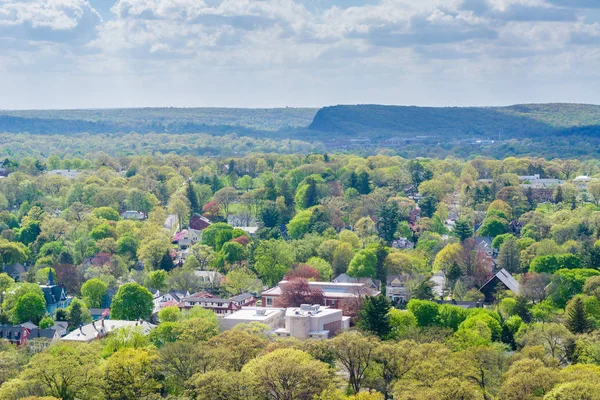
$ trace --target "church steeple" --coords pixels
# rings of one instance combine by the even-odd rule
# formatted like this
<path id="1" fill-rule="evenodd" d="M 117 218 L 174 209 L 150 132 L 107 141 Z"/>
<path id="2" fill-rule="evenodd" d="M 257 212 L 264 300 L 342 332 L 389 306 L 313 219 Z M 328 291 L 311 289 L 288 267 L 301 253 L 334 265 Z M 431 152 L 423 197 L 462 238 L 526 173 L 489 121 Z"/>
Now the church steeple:
<path id="1" fill-rule="evenodd" d="M 51 268 L 49 268 L 48 278 L 47 285 L 49 286 L 53 286 L 55 285 L 53 275 L 53 269 Z"/>

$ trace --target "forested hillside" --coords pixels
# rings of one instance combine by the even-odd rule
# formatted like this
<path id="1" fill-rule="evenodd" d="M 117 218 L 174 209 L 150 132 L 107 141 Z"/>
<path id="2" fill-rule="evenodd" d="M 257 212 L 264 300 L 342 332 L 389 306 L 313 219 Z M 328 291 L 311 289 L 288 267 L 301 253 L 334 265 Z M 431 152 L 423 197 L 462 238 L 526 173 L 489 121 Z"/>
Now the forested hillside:
<path id="1" fill-rule="evenodd" d="M 377 137 L 390 134 L 402 136 L 422 135 L 444 137 L 478 136 L 498 138 L 499 133 L 515 138 L 532 138 L 556 133 L 562 129 L 575 127 L 600 125 L 600 106 L 571 104 L 540 104 L 538 105 L 517 105 L 508 107 L 468 108 L 453 107 L 443 108 L 370 105 L 349 105 L 326 107 L 318 112 L 309 128 L 314 131 L 327 132 L 343 135 L 364 135 Z"/>

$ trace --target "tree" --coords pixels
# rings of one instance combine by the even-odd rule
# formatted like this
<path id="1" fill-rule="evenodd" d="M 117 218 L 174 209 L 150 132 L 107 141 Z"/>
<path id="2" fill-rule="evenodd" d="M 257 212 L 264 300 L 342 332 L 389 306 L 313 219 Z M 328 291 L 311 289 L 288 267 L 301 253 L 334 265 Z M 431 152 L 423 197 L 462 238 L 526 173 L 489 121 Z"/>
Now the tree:
<path id="1" fill-rule="evenodd" d="M 467 239 L 472 237 L 473 235 L 473 230 L 471 226 L 470 222 L 469 222 L 465 220 L 458 220 L 455 224 L 453 232 L 460 240 L 462 242 L 463 242 Z"/>
<path id="2" fill-rule="evenodd" d="M 319 271 L 319 278 L 318 280 L 326 282 L 331 280 L 333 272 L 331 265 L 325 260 L 321 258 L 317 257 L 312 257 L 307 260 L 306 264 L 310 266 Z"/>
<path id="3" fill-rule="evenodd" d="M 307 178 L 306 180 L 307 186 L 304 195 L 302 199 L 302 206 L 306 209 L 314 206 L 318 204 L 318 191 L 316 182 L 314 178 Z"/>
<path id="4" fill-rule="evenodd" d="M 397 202 L 386 202 L 380 206 L 377 212 L 377 228 L 380 239 L 381 238 L 388 244 L 394 240 L 400 218 L 399 208 Z"/>
<path id="5" fill-rule="evenodd" d="M 370 176 L 365 170 L 358 175 L 358 180 L 356 189 L 357 189 L 360 194 L 365 195 L 370 193 L 371 191 Z"/>
<path id="6" fill-rule="evenodd" d="M 406 375 L 413 367 L 416 363 L 414 355 L 414 349 L 417 343 L 410 341 L 404 341 L 399 343 L 382 343 L 375 349 L 374 356 L 374 361 L 378 364 L 379 368 L 377 368 L 378 374 L 383 379 L 383 390 L 384 400 L 391 399 L 391 393 L 392 384 Z"/>
<path id="7" fill-rule="evenodd" d="M 349 383 L 354 393 L 359 393 L 363 385 L 365 379 L 373 364 L 374 351 L 377 344 L 374 340 L 355 331 L 346 331 L 331 340 L 331 345 L 332 351 L 335 357 L 344 367 L 348 373 Z"/>
<path id="8" fill-rule="evenodd" d="M 424 217 L 431 218 L 435 212 L 437 207 L 438 201 L 434 196 L 425 196 L 419 203 L 419 207 L 421 211 L 421 215 Z"/>
<path id="9" fill-rule="evenodd" d="M 356 254 L 350 263 L 347 272 L 349 276 L 357 278 L 371 277 L 375 277 L 376 271 L 377 261 L 377 257 L 375 253 L 371 250 L 367 249 L 363 249 Z"/>
<path id="10" fill-rule="evenodd" d="M 190 205 L 190 209 L 191 213 L 195 213 L 200 211 L 201 209 L 198 199 L 198 195 L 195 189 L 194 184 L 190 181 L 188 181 L 188 183 L 186 187 L 186 196 L 188 201 Z"/>
<path id="11" fill-rule="evenodd" d="M 128 283 L 121 286 L 115 296 L 114 296 L 111 308 L 111 317 L 114 319 L 132 320 L 143 319 L 149 319 L 152 313 L 153 307 L 154 307 L 152 294 L 145 288 L 135 283 Z"/>
<path id="12" fill-rule="evenodd" d="M 300 278 L 294 278 L 283 284 L 281 290 L 281 296 L 276 301 L 276 306 L 285 308 L 292 307 L 298 307 L 303 304 L 323 304 L 324 302 L 323 293 L 321 289 L 317 287 L 311 287 L 306 279 Z"/>
<path id="13" fill-rule="evenodd" d="M 45 394 L 64 400 L 93 399 L 99 394 L 99 387 L 101 383 L 97 368 L 101 360 L 97 347 L 84 343 L 68 344 L 61 343 L 51 347 L 46 351 L 36 354 L 31 360 L 23 374 L 24 378 L 29 385 L 39 385 Z"/>
<path id="14" fill-rule="evenodd" d="M 434 302 L 425 300 L 411 299 L 408 304 L 408 309 L 416 318 L 418 322 L 419 326 L 423 327 L 428 326 L 432 326 L 436 323 L 438 316 L 439 305 Z"/>
<path id="15" fill-rule="evenodd" d="M 30 321 L 37 325 L 46 313 L 45 301 L 43 297 L 35 293 L 27 293 L 17 299 L 12 315 L 12 320 L 13 324 L 19 324 Z"/>
<path id="16" fill-rule="evenodd" d="M 87 281 L 82 285 L 81 290 L 82 295 L 85 303 L 89 308 L 96 308 L 101 307 L 103 298 L 107 291 L 107 284 L 100 279 L 94 278 Z"/>
<path id="17" fill-rule="evenodd" d="M 4 239 L 0 239 L 0 261 L 4 266 L 11 265 L 17 263 L 21 263 L 25 261 L 29 258 L 29 250 L 26 246 L 21 243 L 10 242 Z"/>
<path id="18" fill-rule="evenodd" d="M 272 240 L 263 241 L 259 244 L 254 253 L 255 269 L 265 284 L 272 286 L 276 285 L 285 275 L 291 268 L 295 260 L 295 253 L 293 247 L 289 244 L 281 240 Z"/>
<path id="19" fill-rule="evenodd" d="M 376 335 L 377 336 L 382 339 L 386 338 L 391 332 L 391 328 L 389 312 L 392 306 L 385 296 L 379 295 L 381 296 L 368 296 L 364 299 L 361 310 L 359 314 L 359 327 L 363 330 Z"/>
<path id="20" fill-rule="evenodd" d="M 256 400 L 254 394 L 254 390 L 247 373 L 235 372 L 218 369 L 204 373 L 195 374 L 187 383 L 190 392 L 195 400 Z"/>
<path id="21" fill-rule="evenodd" d="M 67 320 L 70 325 L 76 328 L 86 323 L 92 322 L 92 319 L 90 311 L 82 301 L 76 298 L 74 298 L 68 308 L 66 310 L 67 316 Z"/>
<path id="22" fill-rule="evenodd" d="M 4 294 L 15 282 L 8 274 L 4 273 L 0 273 L 0 303 L 1 305 L 4 300 Z"/>
<path id="23" fill-rule="evenodd" d="M 500 250 L 498 256 L 498 264 L 500 268 L 504 268 L 511 273 L 518 273 L 520 270 L 520 250 L 516 238 L 510 237 L 505 239 L 504 243 L 500 246 Z"/>
<path id="24" fill-rule="evenodd" d="M 167 287 L 168 274 L 166 270 L 160 269 L 162 270 L 151 271 L 147 276 L 144 283 L 146 287 L 159 290 L 163 290 Z"/>
<path id="25" fill-rule="evenodd" d="M 184 317 L 190 317 L 181 321 L 180 321 L 174 331 L 178 336 L 180 340 L 196 343 L 206 341 L 215 336 L 219 333 L 219 325 L 216 315 L 213 311 L 196 307 L 191 310 L 193 316 L 185 315 L 184 313 Z"/>
<path id="26" fill-rule="evenodd" d="M 139 399 L 157 392 L 161 388 L 161 384 L 155 379 L 152 366 L 157 358 L 157 356 L 145 350 L 129 348 L 125 348 L 118 351 L 109 357 L 102 366 L 102 370 L 104 378 L 104 393 L 106 399 L 115 400 L 130 400 Z"/>
<path id="27" fill-rule="evenodd" d="M 554 197 L 554 203 L 557 204 L 561 203 L 564 201 L 564 197 L 563 193 L 562 186 L 558 186 L 555 192 Z"/>
<path id="28" fill-rule="evenodd" d="M 235 296 L 243 293 L 255 291 L 260 291 L 261 285 L 256 275 L 246 268 L 237 268 L 239 269 L 234 269 L 226 274 L 224 285 L 226 291 Z"/>
<path id="29" fill-rule="evenodd" d="M 273 202 L 265 202 L 265 204 L 260 212 L 260 217 L 264 227 L 271 228 L 275 227 L 279 224 L 280 218 L 280 213 L 275 203 Z"/>
<path id="30" fill-rule="evenodd" d="M 234 328 L 223 332 L 216 336 L 210 339 L 208 345 L 215 349 L 219 359 L 219 366 L 226 370 L 231 371 L 241 372 L 243 368 L 248 362 L 261 354 L 268 343 L 267 338 L 239 329 Z"/>
<path id="31" fill-rule="evenodd" d="M 495 237 L 499 235 L 503 234 L 507 232 L 508 226 L 506 220 L 493 216 L 486 218 L 483 222 L 478 232 L 479 236 L 486 236 Z"/>
<path id="32" fill-rule="evenodd" d="M 306 264 L 297 264 L 293 269 L 286 274 L 285 279 L 288 280 L 296 278 L 300 278 L 313 281 L 318 281 L 320 278 L 320 272 L 316 269 Z"/>
<path id="33" fill-rule="evenodd" d="M 588 193 L 592 195 L 594 204 L 598 207 L 600 204 L 600 181 L 592 181 L 588 183 L 587 188 Z"/>
<path id="34" fill-rule="evenodd" d="M 250 376 L 254 384 L 255 390 L 261 398 L 272 400 L 310 400 L 319 395 L 326 389 L 331 386 L 331 372 L 327 364 L 312 359 L 310 355 L 300 350 L 292 349 L 279 349 L 252 360 L 242 370 Z"/>
<path id="35" fill-rule="evenodd" d="M 174 341 L 164 344 L 159 351 L 159 358 L 157 362 L 158 370 L 165 375 L 170 389 L 177 394 L 181 394 L 187 381 L 189 380 L 197 373 L 201 374 L 211 372 L 208 370 L 216 367 L 218 359 L 208 346 L 204 344 L 199 344 L 180 341 Z"/>
<path id="36" fill-rule="evenodd" d="M 569 303 L 565 311 L 567 315 L 566 326 L 572 333 L 576 334 L 580 334 L 587 333 L 592 327 L 591 321 L 589 316 L 586 310 L 583 302 L 581 296 L 575 296 Z"/>
<path id="37" fill-rule="evenodd" d="M 121 219 L 119 213 L 114 209 L 110 207 L 100 207 L 93 210 L 92 214 L 98 218 L 103 219 L 110 221 L 118 221 Z"/>
<path id="38" fill-rule="evenodd" d="M 217 203 L 221 206 L 225 214 L 229 214 L 230 205 L 238 200 L 238 195 L 236 189 L 232 187 L 226 187 L 221 189 L 215 193 L 214 198 Z"/>

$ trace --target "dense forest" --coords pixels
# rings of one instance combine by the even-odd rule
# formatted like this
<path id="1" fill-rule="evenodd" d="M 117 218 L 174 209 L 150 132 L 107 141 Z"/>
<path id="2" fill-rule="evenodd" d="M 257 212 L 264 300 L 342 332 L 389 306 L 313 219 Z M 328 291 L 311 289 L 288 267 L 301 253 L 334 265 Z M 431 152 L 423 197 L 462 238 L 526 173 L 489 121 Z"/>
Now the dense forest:
<path id="1" fill-rule="evenodd" d="M 18 135 L 6 135 L 2 147 L 11 151 L 4 160 L 0 182 L 0 255 L 2 259 L 0 328 L 32 324 L 46 328 L 65 323 L 71 333 L 92 322 L 92 311 L 110 300 L 111 320 L 150 320 L 157 324 L 147 332 L 138 327 L 122 328 L 99 340 L 81 344 L 58 340 L 47 346 L 16 346 L 0 339 L 0 399 L 24 399 L 319 400 L 456 400 L 528 399 L 563 400 L 597 399 L 600 376 L 600 165 L 598 159 L 488 158 L 406 158 L 386 152 L 370 156 L 288 149 L 290 154 L 261 153 L 237 154 L 237 141 L 258 142 L 231 136 L 233 146 L 210 157 L 162 151 L 187 135 L 133 135 L 122 153 L 116 135 L 105 138 L 116 143 L 105 148 L 91 136 L 81 136 L 73 145 L 67 137 Z M 223 298 L 250 291 L 257 295 L 284 279 L 295 283 L 284 288 L 283 305 L 293 307 L 319 300 L 319 293 L 308 288 L 311 281 L 329 281 L 342 273 L 351 278 L 381 282 L 381 295 L 357 294 L 340 307 L 351 322 L 350 329 L 323 340 L 278 338 L 267 325 L 252 323 L 221 331 L 218 316 L 199 306 L 181 310 L 176 304 L 153 313 L 153 291 L 210 291 Z M 209 223 L 183 260 L 174 238 L 197 215 Z M 40 284 L 61 284 L 74 299 L 67 307 L 50 312 Z M 390 300 L 385 287 L 391 277 L 402 280 L 406 299 Z M 224 276 L 220 286 L 208 286 L 196 273 L 211 270 Z M 485 290 L 499 271 L 509 274 L 515 282 Z M 256 229 L 255 235 L 233 224 L 239 220 Z M 18 280 L 13 278 L 16 265 L 27 266 Z M 123 211 L 132 211 L 140 218 L 127 219 Z M 225 139 L 214 147 L 230 146 Z"/>
<path id="2" fill-rule="evenodd" d="M 600 125 L 600 106 L 571 104 L 533 104 L 504 107 L 449 107 L 445 108 L 388 106 L 376 105 L 351 105 L 326 107 L 318 111 L 309 129 L 317 131 L 334 133 L 340 135 L 361 135 L 382 136 L 391 135 L 405 137 L 415 135 L 436 136 L 440 138 L 481 137 L 498 140 L 500 134 L 512 139 L 532 138 L 551 135 L 566 128 Z"/>

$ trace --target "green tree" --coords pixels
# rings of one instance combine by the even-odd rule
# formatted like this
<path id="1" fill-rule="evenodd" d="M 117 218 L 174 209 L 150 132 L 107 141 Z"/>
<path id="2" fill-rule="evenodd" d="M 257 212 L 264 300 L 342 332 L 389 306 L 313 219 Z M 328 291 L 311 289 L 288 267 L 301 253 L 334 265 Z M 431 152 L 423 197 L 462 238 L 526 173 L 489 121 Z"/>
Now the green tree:
<path id="1" fill-rule="evenodd" d="M 419 326 L 423 327 L 435 325 L 437 321 L 439 308 L 438 304 L 434 302 L 425 300 L 411 299 L 408 304 L 408 309 L 416 318 L 418 322 Z"/>
<path id="2" fill-rule="evenodd" d="M 389 335 L 391 331 L 391 326 L 389 312 L 392 306 L 385 296 L 379 295 L 381 296 L 367 296 L 363 301 L 362 307 L 360 312 L 358 325 L 363 330 L 373 334 L 383 339 Z"/>
<path id="3" fill-rule="evenodd" d="M 84 324 L 92 322 L 92 319 L 90 311 L 82 301 L 76 298 L 74 298 L 68 308 L 66 309 L 67 315 L 67 320 L 71 326 L 76 328 Z"/>
<path id="4" fill-rule="evenodd" d="M 359 393 L 369 372 L 373 368 L 374 354 L 377 342 L 371 338 L 363 335 L 359 332 L 355 331 L 347 331 L 330 340 L 331 349 L 335 358 L 347 371 L 350 387 L 354 393 Z"/>
<path id="5" fill-rule="evenodd" d="M 190 210 L 193 214 L 194 213 L 201 211 L 201 207 L 198 200 L 198 195 L 195 188 L 193 183 L 189 180 L 188 183 L 186 187 L 186 196 L 189 202 L 190 206 Z"/>
<path id="6" fill-rule="evenodd" d="M 453 232 L 460 240 L 462 242 L 463 242 L 467 239 L 472 237 L 473 235 L 473 230 L 471 226 L 470 222 L 469 222 L 465 220 L 458 220 L 455 224 Z"/>
<path id="7" fill-rule="evenodd" d="M 516 238 L 510 237 L 505 239 L 503 244 L 501 245 L 500 250 L 498 256 L 498 266 L 505 269 L 511 273 L 516 273 L 520 271 L 520 250 Z"/>
<path id="8" fill-rule="evenodd" d="M 285 241 L 273 240 L 263 241 L 259 244 L 254 253 L 255 269 L 265 284 L 271 286 L 276 285 L 292 267 L 295 260 L 295 253 L 293 247 Z"/>
<path id="9" fill-rule="evenodd" d="M 356 254 L 350 263 L 347 272 L 348 275 L 355 278 L 370 277 L 374 278 L 376 273 L 377 257 L 375 253 L 371 250 L 367 249 L 363 249 Z"/>
<path id="10" fill-rule="evenodd" d="M 37 325 L 46 313 L 45 301 L 43 297 L 35 293 L 27 293 L 17 299 L 12 315 L 12 322 L 15 324 L 19 324 L 30 321 Z"/>
<path id="11" fill-rule="evenodd" d="M 381 238 L 388 244 L 392 242 L 397 229 L 400 217 L 399 208 L 397 202 L 386 202 L 380 206 L 377 212 L 377 228 L 380 239 Z"/>
<path id="12" fill-rule="evenodd" d="M 114 209 L 110 207 L 100 207 L 93 210 L 92 214 L 98 218 L 99 218 L 111 221 L 118 221 L 121 219 L 119 213 Z"/>
<path id="13" fill-rule="evenodd" d="M 105 282 L 98 278 L 94 278 L 87 281 L 82 285 L 81 290 L 82 295 L 85 303 L 89 308 L 96 308 L 101 307 L 103 298 L 107 292 L 108 287 Z"/>
<path id="14" fill-rule="evenodd" d="M 111 318 L 115 319 L 130 320 L 136 320 L 141 318 L 146 320 L 150 318 L 153 308 L 153 296 L 147 289 L 135 283 L 128 283 L 121 286 L 113 299 L 111 309 Z"/>
<path id="15" fill-rule="evenodd" d="M 592 328 L 592 324 L 589 316 L 585 308 L 584 302 L 582 300 L 581 296 L 575 296 L 569 303 L 566 309 L 567 318 L 565 323 L 567 327 L 572 333 L 576 334 L 580 334 L 588 332 Z"/>
<path id="16" fill-rule="evenodd" d="M 243 371 L 251 377 L 254 387 L 260 398 L 272 400 L 296 399 L 301 400 L 309 400 L 320 394 L 331 385 L 331 372 L 328 365 L 319 361 L 312 359 L 310 355 L 300 350 L 292 349 L 279 349 L 254 359 L 244 366 Z"/>
<path id="17" fill-rule="evenodd" d="M 218 369 L 217 370 L 209 371 L 205 373 L 199 373 L 193 376 L 188 382 L 189 391 L 195 400 L 255 400 L 254 392 L 254 388 L 247 373 L 235 372 Z"/>
<path id="18" fill-rule="evenodd" d="M 115 400 L 133 400 L 143 398 L 160 390 L 161 385 L 154 377 L 153 365 L 157 357 L 148 351 L 140 349 L 126 348 L 118 351 L 109 357 L 102 366 L 102 370 L 104 378 L 103 387 L 106 399 Z"/>
<path id="19" fill-rule="evenodd" d="M 157 289 L 158 290 L 162 290 L 166 289 L 168 277 L 167 271 L 160 269 L 162 270 L 151 271 L 147 276 L 144 283 L 147 288 Z"/>
<path id="20" fill-rule="evenodd" d="M 318 204 L 318 198 L 319 198 L 316 180 L 312 178 L 307 178 L 306 182 L 307 186 L 302 201 L 302 205 L 304 209 L 309 208 L 314 206 Z"/>
<path id="21" fill-rule="evenodd" d="M 64 400 L 89 399 L 96 399 L 99 393 L 101 381 L 98 370 L 101 358 L 97 347 L 85 343 L 67 344 L 59 343 L 45 351 L 38 353 L 32 358 L 22 376 L 28 384 L 34 386 L 39 386 L 45 394 Z"/>

